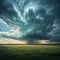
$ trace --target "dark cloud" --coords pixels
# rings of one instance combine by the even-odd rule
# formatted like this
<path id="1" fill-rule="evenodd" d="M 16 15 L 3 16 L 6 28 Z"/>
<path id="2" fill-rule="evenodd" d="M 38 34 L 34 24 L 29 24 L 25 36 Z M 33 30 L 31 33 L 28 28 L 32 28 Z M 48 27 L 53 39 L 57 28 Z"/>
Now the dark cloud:
<path id="1" fill-rule="evenodd" d="M 21 32 L 22 32 L 22 38 L 20 37 L 16 39 L 26 39 L 28 40 L 33 39 L 31 40 L 39 39 L 43 39 L 56 40 L 54 39 L 59 40 L 60 38 L 59 39 L 60 35 L 60 30 L 59 32 L 60 26 L 60 1 L 58 0 L 0 0 L 0 18 L 4 19 L 4 20 L 7 24 L 11 26 L 12 24 L 13 27 L 18 26 L 19 27 Z M 8 37 L 11 38 L 15 38 L 13 37 Z M 6 35 L 5 37 L 7 37 Z"/>

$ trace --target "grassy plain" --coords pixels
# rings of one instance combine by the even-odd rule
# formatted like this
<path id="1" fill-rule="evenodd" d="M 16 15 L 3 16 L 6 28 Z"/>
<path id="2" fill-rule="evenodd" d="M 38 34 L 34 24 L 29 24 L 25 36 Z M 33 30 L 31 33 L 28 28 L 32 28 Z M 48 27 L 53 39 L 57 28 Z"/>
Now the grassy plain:
<path id="1" fill-rule="evenodd" d="M 6 60 L 4 59 L 9 60 L 60 60 L 60 45 L 0 45 L 0 60 Z"/>

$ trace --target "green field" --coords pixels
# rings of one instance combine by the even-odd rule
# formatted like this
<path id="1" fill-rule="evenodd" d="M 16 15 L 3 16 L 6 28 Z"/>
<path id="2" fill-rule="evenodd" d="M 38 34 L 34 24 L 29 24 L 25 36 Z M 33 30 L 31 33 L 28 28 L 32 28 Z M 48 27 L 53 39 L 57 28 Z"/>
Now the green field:
<path id="1" fill-rule="evenodd" d="M 4 59 L 9 60 L 60 60 L 60 45 L 0 45 L 0 60 L 4 60 L 2 59 L 6 60 Z"/>

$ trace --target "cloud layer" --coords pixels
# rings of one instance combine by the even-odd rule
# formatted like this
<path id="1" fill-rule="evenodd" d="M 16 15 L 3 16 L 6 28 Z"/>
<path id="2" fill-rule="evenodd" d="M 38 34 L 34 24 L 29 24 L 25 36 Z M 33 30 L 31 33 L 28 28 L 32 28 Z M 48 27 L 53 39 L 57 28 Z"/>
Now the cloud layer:
<path id="1" fill-rule="evenodd" d="M 60 11 L 60 1 L 58 0 L 0 0 L 0 37 L 3 37 L 17 39 L 25 39 L 33 41 L 32 40 L 40 39 L 44 40 L 45 39 L 51 40 L 55 40 L 59 41 L 60 40 L 59 36 L 60 38 L 60 13 L 59 15 Z"/>

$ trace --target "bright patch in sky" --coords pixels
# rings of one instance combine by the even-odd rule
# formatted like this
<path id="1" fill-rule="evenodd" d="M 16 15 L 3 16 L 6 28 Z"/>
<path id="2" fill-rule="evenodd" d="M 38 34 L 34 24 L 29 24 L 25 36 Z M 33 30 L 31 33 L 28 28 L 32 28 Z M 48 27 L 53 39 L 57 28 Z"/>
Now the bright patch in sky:
<path id="1" fill-rule="evenodd" d="M 4 21 L 4 20 L 0 18 L 0 31 L 3 32 L 9 32 L 11 29 L 7 23 L 5 22 Z"/>
<path id="2" fill-rule="evenodd" d="M 0 44 L 27 44 L 27 41 L 16 40 L 8 38 L 0 38 Z"/>

